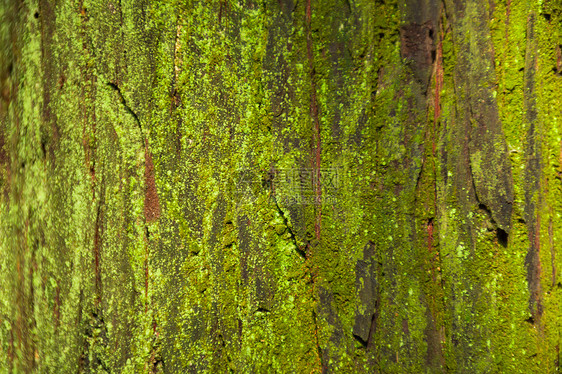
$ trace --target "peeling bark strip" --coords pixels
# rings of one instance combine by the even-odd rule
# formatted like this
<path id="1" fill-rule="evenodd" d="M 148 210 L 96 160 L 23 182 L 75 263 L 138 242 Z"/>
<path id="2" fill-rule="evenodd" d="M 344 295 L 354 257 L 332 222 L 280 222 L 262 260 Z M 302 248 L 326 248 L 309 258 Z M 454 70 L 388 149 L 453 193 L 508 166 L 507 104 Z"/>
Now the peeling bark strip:
<path id="1" fill-rule="evenodd" d="M 489 209 L 493 223 L 500 229 L 509 235 L 511 224 L 511 219 L 513 200 L 513 184 L 510 161 L 495 98 L 497 94 L 495 86 L 496 78 L 493 62 L 494 61 L 493 48 L 490 38 L 489 20 L 485 6 L 482 2 L 461 3 L 449 1 L 448 6 L 453 13 L 453 38 L 458 47 L 458 63 L 455 68 L 455 91 L 466 99 L 457 102 L 457 114 L 459 125 L 464 127 L 468 136 L 468 150 L 470 162 L 469 166 L 471 171 L 477 200 Z"/>
<path id="2" fill-rule="evenodd" d="M 455 68 L 455 90 L 466 99 L 458 101 L 457 108 L 458 120 L 468 135 L 468 149 L 470 161 L 470 168 L 478 201 L 490 210 L 493 224 L 509 235 L 513 200 L 513 183 L 507 145 L 499 117 L 495 87 L 496 78 L 493 63 L 493 48 L 490 39 L 489 22 L 484 4 L 479 2 L 463 3 L 449 1 L 448 6 L 453 13 L 453 36 L 458 48 L 457 58 L 459 62 Z M 466 40 L 469 34 L 471 40 Z"/>

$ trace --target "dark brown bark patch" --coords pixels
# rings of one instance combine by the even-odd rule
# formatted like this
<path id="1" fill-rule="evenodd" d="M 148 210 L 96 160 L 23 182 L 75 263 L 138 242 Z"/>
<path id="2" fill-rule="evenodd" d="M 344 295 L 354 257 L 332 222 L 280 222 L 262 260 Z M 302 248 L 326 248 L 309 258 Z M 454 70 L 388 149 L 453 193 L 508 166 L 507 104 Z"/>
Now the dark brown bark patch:
<path id="1" fill-rule="evenodd" d="M 0 167 L 5 167 L 3 166 L 8 165 L 8 156 L 4 148 L 5 146 L 5 141 L 3 131 L 4 130 L 0 128 Z"/>
<path id="2" fill-rule="evenodd" d="M 411 69 L 417 82 L 421 84 L 423 92 L 426 92 L 428 88 L 432 65 L 436 55 L 436 51 L 434 41 L 434 26 L 430 20 L 422 24 L 412 23 L 402 26 L 400 30 L 401 50 L 401 56 L 408 62 Z"/>
<path id="3" fill-rule="evenodd" d="M 380 297 L 379 286 L 377 276 L 378 264 L 375 259 L 375 245 L 369 242 L 364 249 L 363 259 L 358 261 L 355 268 L 356 274 L 356 286 L 361 306 L 364 310 L 357 309 L 355 315 L 355 320 L 353 330 L 353 335 L 364 347 L 368 348 L 376 331 L 377 322 L 379 313 Z"/>

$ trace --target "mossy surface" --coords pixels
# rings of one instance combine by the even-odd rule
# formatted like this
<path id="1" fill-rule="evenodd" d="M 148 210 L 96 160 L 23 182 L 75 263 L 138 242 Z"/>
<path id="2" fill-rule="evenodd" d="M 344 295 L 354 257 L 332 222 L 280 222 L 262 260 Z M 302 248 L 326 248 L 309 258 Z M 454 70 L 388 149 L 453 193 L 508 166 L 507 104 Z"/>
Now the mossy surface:
<path id="1" fill-rule="evenodd" d="M 72 1 L 29 0 L 0 2 L 0 372 L 15 373 L 190 373 L 339 372 L 343 373 L 552 372 L 559 371 L 561 282 L 560 275 L 562 143 L 559 87 L 562 81 L 562 7 L 555 1 L 354 0 Z"/>

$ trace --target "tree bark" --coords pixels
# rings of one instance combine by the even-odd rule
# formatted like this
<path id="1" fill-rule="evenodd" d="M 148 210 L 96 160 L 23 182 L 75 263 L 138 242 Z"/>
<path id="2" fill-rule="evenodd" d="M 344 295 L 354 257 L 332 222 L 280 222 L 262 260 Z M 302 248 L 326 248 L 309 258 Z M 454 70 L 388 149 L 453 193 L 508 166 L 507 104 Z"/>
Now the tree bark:
<path id="1" fill-rule="evenodd" d="M 183 1 L 5 0 L 0 6 L 0 371 L 12 373 L 133 373 L 264 372 L 422 373 L 555 372 L 559 370 L 561 282 L 558 278 L 562 232 L 562 100 L 562 6 L 558 1 L 488 0 L 242 0 Z"/>

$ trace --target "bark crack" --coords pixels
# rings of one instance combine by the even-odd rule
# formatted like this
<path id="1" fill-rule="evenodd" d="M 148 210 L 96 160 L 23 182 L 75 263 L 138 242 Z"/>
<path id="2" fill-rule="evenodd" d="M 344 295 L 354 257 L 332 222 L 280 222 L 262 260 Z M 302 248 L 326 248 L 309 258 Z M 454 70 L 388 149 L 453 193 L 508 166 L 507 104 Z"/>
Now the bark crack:
<path id="1" fill-rule="evenodd" d="M 285 226 L 289 234 L 291 241 L 295 247 L 297 253 L 305 260 L 307 259 L 307 256 L 305 251 L 298 245 L 296 237 L 288 221 L 288 220 L 283 211 L 280 207 L 275 196 L 271 196 L 274 203 L 278 213 L 282 219 Z"/>
<path id="2" fill-rule="evenodd" d="M 138 116 L 132 109 L 128 104 L 118 85 L 115 85 L 117 84 L 111 82 L 107 82 L 107 85 L 113 89 L 119 96 L 121 103 L 127 112 L 128 113 L 132 116 L 140 131 L 141 135 L 143 139 L 146 139 L 140 120 Z"/>

